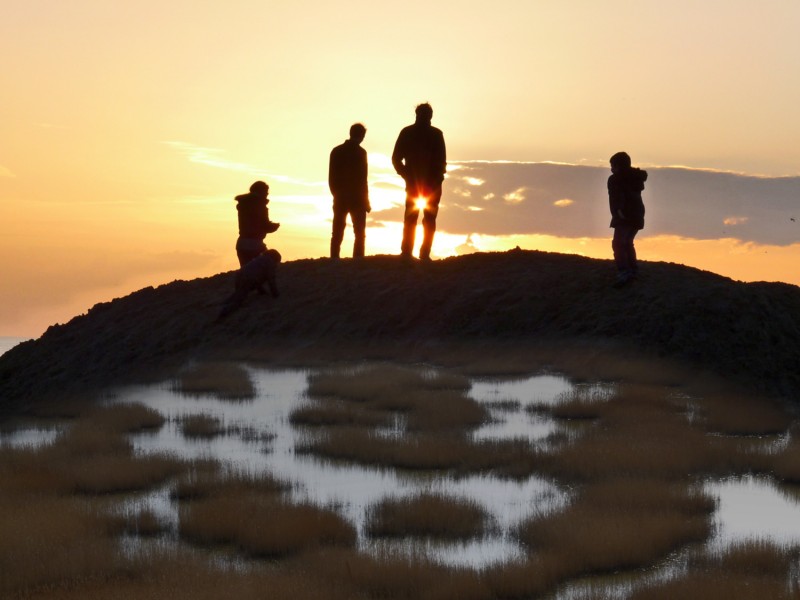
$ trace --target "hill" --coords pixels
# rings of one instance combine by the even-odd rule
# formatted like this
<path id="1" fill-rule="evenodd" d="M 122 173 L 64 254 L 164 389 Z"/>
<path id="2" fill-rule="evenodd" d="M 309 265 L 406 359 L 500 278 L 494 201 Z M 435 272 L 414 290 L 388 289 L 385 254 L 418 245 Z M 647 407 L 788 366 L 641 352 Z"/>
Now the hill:
<path id="1" fill-rule="evenodd" d="M 41 338 L 23 343 L 0 358 L 0 395 L 4 411 L 15 410 L 50 394 L 97 389 L 105 386 L 159 379 L 194 358 L 213 356 L 247 357 L 260 349 L 272 356 L 318 347 L 334 360 L 341 348 L 367 345 L 374 348 L 455 341 L 476 344 L 502 342 L 546 344 L 555 340 L 574 344 L 607 343 L 699 366 L 764 392 L 800 401 L 800 287 L 777 283 L 743 283 L 676 264 L 642 262 L 640 280 L 625 289 L 611 288 L 614 273 L 611 261 L 517 249 L 503 253 L 481 253 L 424 263 L 407 263 L 394 256 L 372 256 L 360 261 L 300 260 L 282 264 L 279 269 L 280 298 L 252 295 L 243 307 L 219 324 L 214 322 L 222 302 L 233 289 L 234 272 L 145 289 L 97 306 L 65 324 L 50 327 Z"/>

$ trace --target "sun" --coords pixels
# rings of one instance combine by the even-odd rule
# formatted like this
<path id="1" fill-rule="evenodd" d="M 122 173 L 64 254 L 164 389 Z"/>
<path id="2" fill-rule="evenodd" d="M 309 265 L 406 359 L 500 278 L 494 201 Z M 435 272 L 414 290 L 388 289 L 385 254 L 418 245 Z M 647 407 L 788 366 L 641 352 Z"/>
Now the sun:
<path id="1" fill-rule="evenodd" d="M 427 207 L 428 201 L 427 197 L 422 196 L 418 196 L 414 201 L 415 206 L 419 210 L 423 210 Z"/>

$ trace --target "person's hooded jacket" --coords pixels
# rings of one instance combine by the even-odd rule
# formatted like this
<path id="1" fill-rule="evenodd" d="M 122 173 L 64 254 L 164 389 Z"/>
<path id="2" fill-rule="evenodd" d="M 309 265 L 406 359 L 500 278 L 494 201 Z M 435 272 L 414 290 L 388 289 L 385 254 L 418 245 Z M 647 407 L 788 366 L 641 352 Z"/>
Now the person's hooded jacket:
<path id="1" fill-rule="evenodd" d="M 643 230 L 645 210 L 641 194 L 644 189 L 644 184 L 647 179 L 647 172 L 641 169 L 633 167 L 626 167 L 608 177 L 609 206 L 612 217 L 610 227 L 632 227 Z"/>

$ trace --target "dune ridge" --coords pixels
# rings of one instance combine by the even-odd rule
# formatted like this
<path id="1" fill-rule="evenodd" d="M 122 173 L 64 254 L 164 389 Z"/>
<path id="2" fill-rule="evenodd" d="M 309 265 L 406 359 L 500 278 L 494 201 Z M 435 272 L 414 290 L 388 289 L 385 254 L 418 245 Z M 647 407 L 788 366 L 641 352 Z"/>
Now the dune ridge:
<path id="1" fill-rule="evenodd" d="M 214 322 L 223 300 L 232 292 L 234 272 L 144 289 L 100 305 L 62 325 L 53 325 L 38 339 L 23 343 L 0 358 L 0 411 L 16 410 L 49 395 L 98 389 L 112 385 L 157 380 L 192 360 L 205 357 L 289 356 L 298 349 L 325 348 L 332 361 L 341 357 L 338 350 L 365 345 L 374 348 L 436 344 L 440 342 L 542 344 L 558 341 L 577 344 L 610 344 L 704 368 L 766 393 L 800 402 L 800 287 L 779 283 L 742 283 L 708 272 L 670 263 L 641 262 L 641 279 L 625 289 L 613 289 L 613 262 L 576 256 L 518 249 L 500 253 L 480 253 L 423 263 L 408 263 L 395 256 L 373 256 L 360 260 L 304 259 L 281 264 L 278 276 L 281 298 L 251 295 L 242 308 L 220 323 Z"/>

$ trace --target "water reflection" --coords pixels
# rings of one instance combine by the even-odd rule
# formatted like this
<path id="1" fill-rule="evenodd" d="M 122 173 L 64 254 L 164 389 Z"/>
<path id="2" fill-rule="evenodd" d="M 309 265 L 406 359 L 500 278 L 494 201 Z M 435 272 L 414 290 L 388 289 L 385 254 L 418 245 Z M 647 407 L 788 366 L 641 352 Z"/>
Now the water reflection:
<path id="1" fill-rule="evenodd" d="M 524 552 L 511 536 L 512 529 L 536 511 L 552 510 L 566 501 L 565 496 L 555 486 L 536 477 L 521 481 L 505 480 L 489 474 L 455 478 L 442 474 L 417 474 L 405 471 L 327 461 L 295 451 L 320 433 L 311 429 L 291 426 L 289 416 L 293 410 L 308 401 L 306 393 L 309 370 L 280 371 L 251 369 L 250 375 L 258 392 L 254 401 L 230 402 L 210 396 L 190 397 L 179 395 L 167 386 L 130 388 L 121 392 L 115 402 L 138 402 L 159 411 L 169 421 L 159 431 L 132 436 L 133 447 L 140 453 L 168 452 L 187 459 L 215 459 L 235 468 L 253 473 L 266 473 L 292 483 L 290 494 L 293 500 L 334 508 L 356 526 L 359 548 L 367 550 L 425 556 L 443 564 L 478 567 L 519 558 Z M 372 540 L 365 533 L 368 508 L 388 497 L 400 498 L 421 494 L 430 493 L 472 501 L 484 509 L 490 518 L 490 533 L 483 538 L 466 542 Z M 534 440 L 546 437 L 556 426 L 541 416 L 530 416 L 523 410 L 528 404 L 570 390 L 569 381 L 560 378 L 543 377 L 511 382 L 475 382 L 471 394 L 476 400 L 489 403 L 500 397 L 517 401 L 515 410 L 493 409 L 494 422 L 477 430 L 474 435 L 478 439 L 505 439 L 520 437 Z M 254 435 L 226 435 L 208 439 L 188 439 L 182 435 L 179 420 L 199 413 L 218 419 L 226 427 L 251 431 Z M 176 524 L 175 507 L 164 491 L 138 499 L 136 510 L 145 508 L 162 517 L 165 523 Z M 401 418 L 381 435 L 401 436 L 404 424 Z"/>
<path id="2" fill-rule="evenodd" d="M 797 489 L 778 485 L 769 478 L 749 476 L 707 483 L 706 490 L 719 498 L 719 505 L 715 515 L 716 535 L 711 542 L 712 548 L 723 549 L 735 543 L 756 539 L 767 539 L 781 545 L 800 545 L 800 493 Z"/>
<path id="3" fill-rule="evenodd" d="M 51 444 L 56 440 L 60 432 L 60 429 L 50 428 L 32 428 L 22 428 L 7 432 L 0 432 L 0 447 L 23 448 L 37 448 Z"/>

